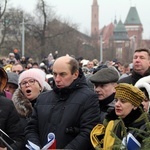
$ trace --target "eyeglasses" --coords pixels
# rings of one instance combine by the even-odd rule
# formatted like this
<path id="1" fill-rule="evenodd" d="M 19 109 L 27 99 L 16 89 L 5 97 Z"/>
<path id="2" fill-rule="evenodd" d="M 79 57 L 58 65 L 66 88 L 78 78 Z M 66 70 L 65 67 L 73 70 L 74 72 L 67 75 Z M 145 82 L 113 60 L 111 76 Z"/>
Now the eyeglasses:
<path id="1" fill-rule="evenodd" d="M 30 80 L 21 82 L 20 85 L 21 88 L 25 87 L 27 83 L 29 85 L 34 85 L 37 80 L 31 79 Z"/>

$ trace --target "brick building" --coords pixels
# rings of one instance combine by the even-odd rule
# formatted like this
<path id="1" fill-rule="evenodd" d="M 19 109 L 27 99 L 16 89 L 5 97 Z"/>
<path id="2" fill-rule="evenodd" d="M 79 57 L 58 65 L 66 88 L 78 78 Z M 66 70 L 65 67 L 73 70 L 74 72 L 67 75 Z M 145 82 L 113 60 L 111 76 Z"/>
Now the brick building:
<path id="1" fill-rule="evenodd" d="M 116 59 L 122 62 L 122 63 L 127 62 L 131 62 L 132 60 L 132 56 L 134 52 L 135 49 L 142 47 L 150 48 L 150 40 L 144 40 L 142 37 L 143 30 L 143 26 L 141 21 L 137 10 L 136 7 L 130 7 L 130 8 L 124 23 L 123 23 L 121 19 L 117 22 L 115 18 L 114 21 L 105 26 L 100 29 L 99 28 L 99 6 L 97 2 L 97 0 L 93 0 L 93 2 L 91 12 L 91 37 L 93 41 L 93 43 L 97 44 L 102 45 L 102 49 L 103 61 L 109 60 Z M 101 43 L 100 41 L 100 37 L 102 37 Z"/>

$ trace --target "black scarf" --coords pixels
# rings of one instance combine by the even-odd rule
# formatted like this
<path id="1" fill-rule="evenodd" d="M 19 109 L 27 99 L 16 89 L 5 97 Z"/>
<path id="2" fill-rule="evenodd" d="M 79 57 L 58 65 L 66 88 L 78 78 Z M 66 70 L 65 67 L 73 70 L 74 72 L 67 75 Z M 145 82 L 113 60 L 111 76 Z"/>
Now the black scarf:
<path id="1" fill-rule="evenodd" d="M 79 74 L 78 78 L 73 81 L 68 87 L 62 88 L 57 88 L 57 86 L 56 86 L 54 81 L 53 83 L 53 89 L 55 93 L 56 93 L 60 100 L 65 100 L 69 97 L 71 93 L 77 89 L 78 89 L 85 85 L 87 86 L 86 80 L 84 75 L 81 69 L 79 69 Z"/>
<path id="2" fill-rule="evenodd" d="M 103 100 L 99 100 L 100 108 L 101 109 L 105 108 L 105 106 L 106 106 L 114 100 L 115 93 L 111 94 L 110 96 Z"/>
<path id="3" fill-rule="evenodd" d="M 137 81 L 143 77 L 150 75 L 150 66 L 148 69 L 144 74 L 145 75 L 141 75 L 137 73 L 133 70 L 132 72 L 133 82 L 132 84 L 134 85 Z"/>

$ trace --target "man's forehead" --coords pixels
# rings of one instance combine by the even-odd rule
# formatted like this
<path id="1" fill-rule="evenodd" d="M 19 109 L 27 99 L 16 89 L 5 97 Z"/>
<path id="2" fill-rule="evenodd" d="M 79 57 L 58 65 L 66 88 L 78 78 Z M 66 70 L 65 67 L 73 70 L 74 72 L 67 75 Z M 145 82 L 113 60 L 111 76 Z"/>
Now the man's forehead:
<path id="1" fill-rule="evenodd" d="M 143 51 L 142 51 L 140 52 L 135 52 L 134 55 L 142 55 L 145 54 L 143 55 L 148 54 L 147 52 Z"/>

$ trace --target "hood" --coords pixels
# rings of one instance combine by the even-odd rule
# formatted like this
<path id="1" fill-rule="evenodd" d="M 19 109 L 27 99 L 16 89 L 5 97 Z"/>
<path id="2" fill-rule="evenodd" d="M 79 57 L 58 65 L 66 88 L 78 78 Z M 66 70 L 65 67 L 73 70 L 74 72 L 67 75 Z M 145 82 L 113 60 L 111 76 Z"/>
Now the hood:
<path id="1" fill-rule="evenodd" d="M 31 115 L 33 107 L 32 109 L 32 105 L 30 101 L 24 96 L 19 88 L 17 89 L 16 90 L 13 95 L 12 100 L 18 112 L 21 116 L 28 117 Z"/>
<path id="2" fill-rule="evenodd" d="M 1 66 L 0 68 L 0 83 L 1 83 L 0 87 L 0 91 L 1 93 L 4 89 L 7 83 L 8 79 L 7 73 L 5 71 Z"/>

